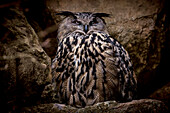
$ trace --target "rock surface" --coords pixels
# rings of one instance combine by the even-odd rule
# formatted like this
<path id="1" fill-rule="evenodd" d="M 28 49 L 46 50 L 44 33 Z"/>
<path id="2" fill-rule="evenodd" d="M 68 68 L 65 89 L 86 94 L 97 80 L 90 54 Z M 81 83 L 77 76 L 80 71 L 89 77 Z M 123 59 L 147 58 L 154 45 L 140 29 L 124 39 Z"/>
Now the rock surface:
<path id="1" fill-rule="evenodd" d="M 0 43 L 0 76 L 0 92 L 0 102 L 5 109 L 7 110 L 11 110 L 12 111 L 18 109 L 23 106 L 28 105 L 33 105 L 37 103 L 40 99 L 40 96 L 43 90 L 45 85 L 50 82 L 50 59 L 41 47 L 38 41 L 38 38 L 36 34 L 32 28 L 28 23 L 25 17 L 20 9 L 14 8 L 3 8 L 5 9 L 0 9 L 1 15 L 0 20 L 1 24 L 0 25 L 1 36 Z"/>
<path id="2" fill-rule="evenodd" d="M 166 102 L 164 103 L 170 107 L 170 82 L 161 88 L 157 90 L 148 97 L 152 98 L 163 101 L 164 102 Z"/>
<path id="3" fill-rule="evenodd" d="M 45 1 L 48 1 L 46 0 L 39 0 L 35 1 L 29 0 L 25 0 L 23 1 L 22 2 L 22 6 L 24 14 L 26 17 L 29 23 L 33 28 L 37 34 L 38 35 L 40 44 L 44 50 L 45 50 L 49 57 L 51 57 L 53 59 L 55 57 L 58 44 L 57 37 L 56 39 L 57 33 L 57 29 L 58 21 L 53 19 L 52 17 L 52 13 L 54 16 L 54 12 L 50 11 L 47 6 Z M 38 5 L 38 9 L 37 7 Z"/>
<path id="4" fill-rule="evenodd" d="M 168 109 L 161 101 L 148 99 L 143 99 L 139 100 L 135 100 L 131 102 L 125 103 L 117 103 L 114 101 L 110 101 L 98 103 L 92 106 L 88 106 L 84 108 L 76 108 L 68 106 L 66 106 L 62 108 L 58 108 L 57 104 L 52 103 L 48 104 L 43 104 L 36 106 L 31 107 L 27 107 L 22 110 L 22 112 L 29 113 L 35 112 L 48 113 L 83 113 L 101 113 L 105 112 L 110 113 L 168 113 Z"/>

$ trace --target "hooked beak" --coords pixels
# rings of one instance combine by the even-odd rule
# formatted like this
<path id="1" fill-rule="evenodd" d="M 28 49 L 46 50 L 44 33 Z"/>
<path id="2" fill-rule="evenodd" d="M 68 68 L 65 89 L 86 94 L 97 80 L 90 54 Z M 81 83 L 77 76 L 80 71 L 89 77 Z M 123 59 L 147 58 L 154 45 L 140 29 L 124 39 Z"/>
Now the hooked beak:
<path id="1" fill-rule="evenodd" d="M 89 29 L 88 25 L 84 25 L 84 32 L 87 33 Z"/>

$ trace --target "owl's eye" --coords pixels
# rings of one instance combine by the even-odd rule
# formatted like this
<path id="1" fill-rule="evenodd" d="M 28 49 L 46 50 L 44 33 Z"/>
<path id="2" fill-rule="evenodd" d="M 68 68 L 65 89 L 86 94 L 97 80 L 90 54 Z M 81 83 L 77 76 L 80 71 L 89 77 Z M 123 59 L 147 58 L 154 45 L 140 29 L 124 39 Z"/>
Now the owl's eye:
<path id="1" fill-rule="evenodd" d="M 79 21 L 75 20 L 71 22 L 75 24 L 77 25 L 79 25 L 83 24 Z"/>
<path id="2" fill-rule="evenodd" d="M 89 24 L 91 25 L 94 25 L 98 23 L 98 22 L 96 18 L 95 18 L 91 21 L 90 22 Z"/>

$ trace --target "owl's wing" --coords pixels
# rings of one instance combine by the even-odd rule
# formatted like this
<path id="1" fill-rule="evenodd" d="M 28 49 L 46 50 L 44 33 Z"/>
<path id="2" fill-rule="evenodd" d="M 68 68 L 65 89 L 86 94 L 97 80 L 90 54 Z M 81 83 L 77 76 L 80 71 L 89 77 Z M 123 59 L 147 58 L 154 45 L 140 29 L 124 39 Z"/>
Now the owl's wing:
<path id="1" fill-rule="evenodd" d="M 68 77 L 70 76 L 69 73 L 71 73 L 73 71 L 73 67 L 69 65 L 72 65 L 73 63 L 74 57 L 73 59 L 73 54 L 71 54 L 72 48 L 71 50 L 72 46 L 70 42 L 73 37 L 67 37 L 69 38 L 65 38 L 60 41 L 58 47 L 56 55 L 57 56 L 53 59 L 52 64 L 52 69 L 53 81 L 52 79 L 53 86 L 55 91 L 57 91 L 56 93 L 56 97 L 59 98 L 59 102 L 60 102 L 66 101 L 67 102 L 67 100 L 65 100 L 65 98 L 67 94 L 66 90 L 65 90 L 67 86 L 67 82 L 65 82 Z"/>
<path id="2" fill-rule="evenodd" d="M 82 67 L 81 64 L 77 64 L 78 58 L 76 58 L 79 53 L 76 48 L 80 48 L 79 45 L 81 43 L 81 39 L 85 36 L 80 35 L 82 34 L 76 33 L 78 34 L 72 34 L 67 37 L 63 38 L 59 43 L 57 51 L 56 56 L 52 62 L 52 71 L 53 79 L 52 84 L 53 82 L 54 89 L 56 92 L 56 97 L 59 98 L 59 102 L 62 103 L 64 103 L 72 105 L 77 105 L 77 107 L 80 105 L 85 106 L 85 99 L 84 99 L 82 94 L 79 93 L 79 88 L 78 90 L 76 84 L 77 86 L 76 77 L 78 80 L 78 77 L 76 76 L 79 71 L 78 68 Z M 80 75 L 82 74 L 83 75 L 85 73 L 81 72 Z"/>
<path id="3" fill-rule="evenodd" d="M 137 83 L 136 76 L 133 70 L 132 62 L 131 61 L 128 53 L 120 43 L 115 39 L 109 36 L 107 36 L 107 40 L 112 44 L 113 50 L 113 58 L 117 58 L 114 61 L 114 62 L 119 70 L 118 69 L 119 83 L 119 90 L 122 96 L 122 101 L 128 101 L 133 99 L 136 98 L 137 88 Z"/>

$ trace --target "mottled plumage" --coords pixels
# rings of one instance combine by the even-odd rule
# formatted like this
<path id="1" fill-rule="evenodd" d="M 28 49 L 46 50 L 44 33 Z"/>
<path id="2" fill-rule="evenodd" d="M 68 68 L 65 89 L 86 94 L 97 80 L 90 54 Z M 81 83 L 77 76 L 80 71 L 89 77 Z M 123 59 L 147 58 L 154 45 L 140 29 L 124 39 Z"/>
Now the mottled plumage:
<path id="1" fill-rule="evenodd" d="M 54 89 L 58 98 L 60 103 L 72 105 L 78 107 L 83 107 L 87 105 L 92 105 L 98 102 L 110 100 L 123 101 L 128 101 L 133 99 L 135 95 L 136 89 L 136 83 L 137 83 L 134 71 L 128 53 L 118 41 L 108 35 L 104 20 L 101 18 L 108 16 L 108 14 L 102 13 L 81 13 L 63 12 L 59 13 L 68 17 L 60 24 L 58 33 L 58 37 L 59 41 L 57 53 L 55 58 L 52 63 L 53 83 Z"/>

